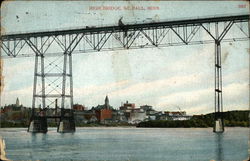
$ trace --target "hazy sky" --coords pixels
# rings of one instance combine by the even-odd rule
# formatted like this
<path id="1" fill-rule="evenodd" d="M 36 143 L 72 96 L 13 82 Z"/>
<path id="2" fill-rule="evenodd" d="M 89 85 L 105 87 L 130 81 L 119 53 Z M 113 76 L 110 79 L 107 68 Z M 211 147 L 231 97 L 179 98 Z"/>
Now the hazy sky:
<path id="1" fill-rule="evenodd" d="M 189 114 L 213 112 L 214 108 L 214 44 L 198 45 L 158 48 L 114 51 L 106 52 L 77 54 L 73 56 L 74 94 L 74 102 L 83 104 L 89 107 L 104 103 L 105 94 L 109 96 L 111 105 L 118 108 L 121 103 L 126 101 L 133 102 L 138 106 L 145 104 L 153 105 L 156 110 L 179 110 L 175 107 L 178 106 Z M 2 32 L 7 33 L 14 33 L 60 29 L 76 28 L 88 26 L 101 26 L 117 24 L 119 18 L 123 16 L 123 23 L 136 23 L 153 20 L 156 21 L 164 21 L 172 19 L 177 19 L 202 17 L 220 15 L 240 14 L 249 12 L 249 6 L 239 7 L 239 5 L 244 5 L 248 2 L 240 1 L 221 2 L 211 1 L 202 2 L 194 1 L 185 2 L 157 1 L 142 2 L 130 1 L 119 2 L 83 1 L 62 1 L 50 2 L 32 1 L 20 2 L 8 1 L 3 3 L 1 10 L 1 22 Z M 248 109 L 249 105 L 249 53 L 249 42 L 243 40 L 242 42 L 222 43 L 223 86 L 224 110 Z M 18 96 L 20 101 L 24 106 L 31 106 L 32 96 L 34 57 L 25 58 L 4 59 L 4 89 L 1 99 L 1 105 L 14 103 Z M 158 7 L 158 10 L 124 10 L 123 8 L 128 6 L 149 7 Z M 94 10 L 89 8 L 103 6 L 121 7 L 123 10 Z"/>

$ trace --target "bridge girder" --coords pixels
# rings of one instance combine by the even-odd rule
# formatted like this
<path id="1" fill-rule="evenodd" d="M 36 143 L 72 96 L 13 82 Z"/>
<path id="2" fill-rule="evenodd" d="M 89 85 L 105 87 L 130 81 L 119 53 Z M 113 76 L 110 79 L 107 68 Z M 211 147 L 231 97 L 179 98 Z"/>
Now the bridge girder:
<path id="1" fill-rule="evenodd" d="M 219 27 L 222 31 L 219 41 L 234 41 L 249 40 L 249 34 L 247 30 L 249 15 L 240 15 L 236 16 L 230 16 L 183 20 L 160 22 L 141 24 L 130 24 L 122 26 L 92 27 L 88 27 L 80 29 L 65 30 L 59 31 L 39 32 L 16 34 L 1 35 L 1 45 L 2 51 L 1 58 L 10 57 L 35 56 L 33 49 L 30 52 L 32 42 L 40 42 L 40 48 L 46 46 L 46 51 L 55 41 L 62 50 L 70 43 L 70 39 L 78 35 L 84 35 L 83 39 L 82 39 L 76 49 L 71 53 L 79 53 L 105 51 L 124 49 L 135 48 L 158 47 L 182 45 L 202 44 L 213 43 L 215 42 L 215 24 L 218 23 Z M 230 29 L 231 31 L 234 26 L 234 32 L 241 33 L 242 35 L 237 37 L 233 36 L 226 38 L 225 37 Z M 50 55 L 62 54 L 64 52 L 51 51 L 45 54 Z"/>

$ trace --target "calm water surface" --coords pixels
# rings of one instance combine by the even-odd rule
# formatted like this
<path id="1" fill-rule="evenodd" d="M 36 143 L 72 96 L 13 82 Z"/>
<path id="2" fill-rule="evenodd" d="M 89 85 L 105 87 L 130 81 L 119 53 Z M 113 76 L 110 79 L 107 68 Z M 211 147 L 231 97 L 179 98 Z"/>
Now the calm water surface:
<path id="1" fill-rule="evenodd" d="M 0 128 L 0 135 L 5 139 L 7 158 L 14 160 L 148 160 L 152 161 L 169 160 L 173 161 L 178 160 L 233 160 L 245 160 L 248 156 L 248 148 L 249 128 L 226 128 L 225 134 L 217 134 L 213 133 L 211 128 L 133 128 L 77 128 L 76 133 L 57 133 L 55 128 L 50 128 L 47 134 L 37 134 L 27 133 L 25 128 Z"/>

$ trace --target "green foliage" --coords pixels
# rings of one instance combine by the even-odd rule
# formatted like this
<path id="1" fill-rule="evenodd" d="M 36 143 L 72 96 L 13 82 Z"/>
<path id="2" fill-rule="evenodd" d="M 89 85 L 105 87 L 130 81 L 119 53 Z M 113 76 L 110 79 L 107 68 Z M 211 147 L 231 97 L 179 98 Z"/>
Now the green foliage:
<path id="1" fill-rule="evenodd" d="M 14 127 L 28 127 L 28 124 L 25 122 L 15 122 L 5 121 L 1 121 L 0 126 L 1 128 Z"/>
<path id="2" fill-rule="evenodd" d="M 55 122 L 47 122 L 49 128 L 50 127 L 57 127 L 59 125 Z"/>
<path id="3" fill-rule="evenodd" d="M 208 125 L 202 120 L 190 120 L 176 121 L 160 120 L 156 120 L 154 121 L 148 121 L 139 123 L 137 127 L 161 127 L 159 128 L 167 127 L 171 128 L 182 127 L 186 128 L 191 127 L 208 127 Z"/>

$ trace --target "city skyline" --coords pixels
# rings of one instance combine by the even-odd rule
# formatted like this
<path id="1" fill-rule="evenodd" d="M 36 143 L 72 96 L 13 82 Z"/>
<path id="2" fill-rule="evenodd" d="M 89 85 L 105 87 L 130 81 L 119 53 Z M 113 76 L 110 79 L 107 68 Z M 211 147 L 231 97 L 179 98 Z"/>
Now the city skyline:
<path id="1" fill-rule="evenodd" d="M 74 54 L 73 58 L 74 102 L 82 104 L 91 107 L 103 102 L 102 96 L 108 95 L 113 106 L 119 106 L 122 101 L 128 100 L 139 105 L 148 104 L 160 110 L 178 106 L 189 113 L 194 114 L 214 112 L 214 44 L 209 44 L 205 45 L 181 46 L 176 47 L 158 48 L 113 51 L 97 53 Z M 51 4 L 44 10 L 37 6 L 32 2 L 25 8 L 21 2 L 14 2 L 16 7 L 22 8 L 19 10 L 8 10 L 8 5 L 0 11 L 7 15 L 3 18 L 2 24 L 7 33 L 36 30 L 50 30 L 59 26 L 63 28 L 84 26 L 96 24 L 100 26 L 107 24 L 116 24 L 122 15 L 124 23 L 133 22 L 135 17 L 140 21 L 150 18 L 159 21 L 168 19 L 203 16 L 211 15 L 215 13 L 222 14 L 234 14 L 247 12 L 247 9 L 241 9 L 237 6 L 246 2 L 231 2 L 226 4 L 218 2 L 214 2 L 214 4 L 204 2 L 190 2 L 181 4 L 169 2 L 158 2 L 153 4 L 144 2 L 140 5 L 151 6 L 160 6 L 159 10 L 148 12 L 144 17 L 140 13 L 147 13 L 143 11 L 136 10 L 132 12 L 122 11 L 97 11 L 89 10 L 88 6 L 109 4 L 108 2 L 92 4 L 86 4 L 86 2 L 79 2 L 71 3 L 74 9 L 67 12 L 67 3 L 62 3 L 60 8 L 66 12 L 61 16 L 58 15 L 57 10 L 50 12 L 53 8 Z M 248 87 L 249 75 L 249 42 L 222 43 L 222 59 L 224 111 L 242 109 L 248 109 L 249 105 Z M 25 106 L 31 106 L 33 82 L 34 58 L 28 57 L 29 58 L 9 59 L 4 60 L 4 70 L 3 72 L 5 84 L 1 98 L 1 106 L 15 101 L 17 96 Z M 197 12 L 191 13 L 188 9 L 194 3 L 196 3 Z M 114 5 L 127 5 L 127 2 L 115 2 Z M 185 16 L 182 12 L 178 13 L 180 9 L 187 11 Z M 172 12 L 170 7 L 175 7 L 178 11 Z M 118 13 L 110 19 L 109 16 L 113 13 Z M 43 24 L 48 21 L 52 23 L 48 26 Z M 55 16 L 58 20 L 54 21 L 50 18 Z M 66 20 L 67 15 L 71 16 L 71 20 Z M 204 12 L 200 12 L 206 7 L 208 9 Z M 166 11 L 171 13 L 166 16 Z M 32 26 L 31 22 L 37 24 Z M 84 19 L 91 19 L 89 22 Z M 55 1 L 54 7 L 57 5 Z"/>

